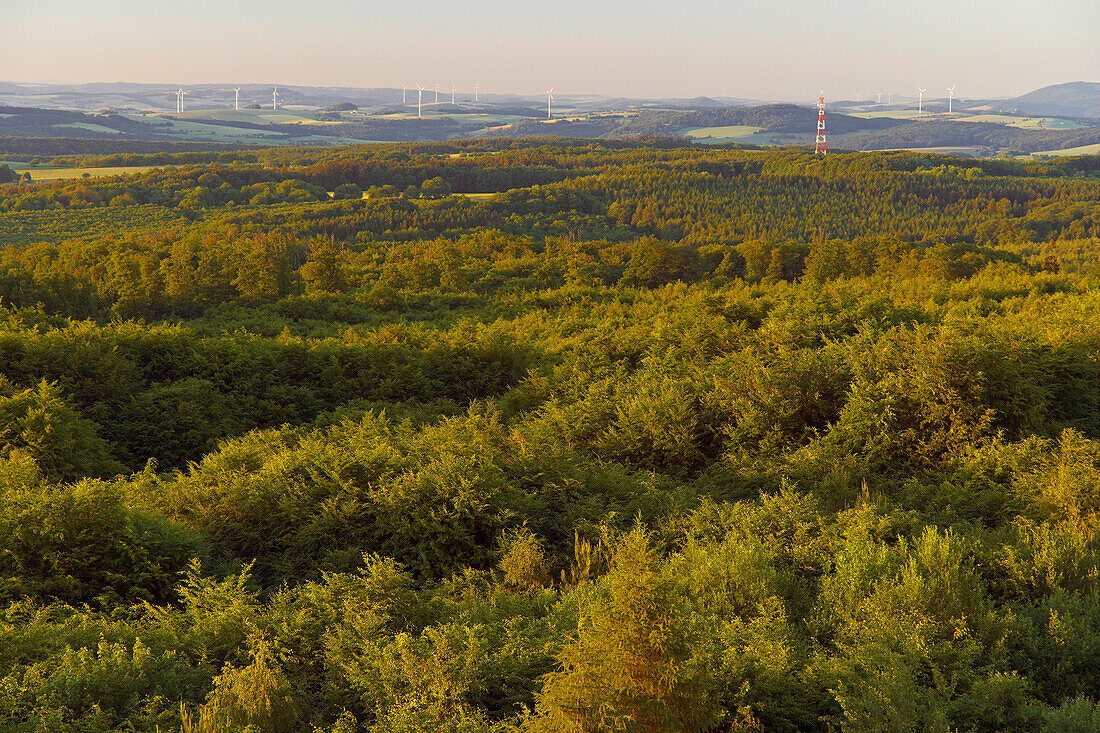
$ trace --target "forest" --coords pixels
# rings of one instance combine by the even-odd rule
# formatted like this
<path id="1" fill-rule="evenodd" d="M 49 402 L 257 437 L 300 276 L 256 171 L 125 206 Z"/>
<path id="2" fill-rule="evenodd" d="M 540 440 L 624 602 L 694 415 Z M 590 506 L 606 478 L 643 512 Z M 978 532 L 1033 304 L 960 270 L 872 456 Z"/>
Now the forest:
<path id="1" fill-rule="evenodd" d="M 816 129 L 816 109 L 789 104 L 769 104 L 751 107 L 744 106 L 707 109 L 640 110 L 629 114 L 596 114 L 580 120 L 564 119 L 555 123 L 554 132 L 564 126 L 572 136 L 617 139 L 641 136 L 670 136 L 685 128 L 719 126 L 751 126 L 770 132 L 804 133 Z M 845 133 L 861 131 L 877 131 L 905 124 L 904 120 L 889 118 L 863 118 L 832 112 L 828 123 L 830 133 Z M 501 132 L 510 137 L 522 137 L 542 134 L 542 120 L 519 121 Z"/>
<path id="2" fill-rule="evenodd" d="M 888 149 L 899 145 L 911 147 L 931 147 L 961 145 L 985 146 L 992 149 L 1011 150 L 1027 153 L 1064 149 L 1100 143 L 1100 126 L 1092 126 L 1079 129 L 1064 130 L 1020 129 L 1001 124 L 978 122 L 936 120 L 938 121 L 915 122 L 873 132 L 862 132 L 844 140 L 843 145 L 859 150 L 871 150 Z"/>
<path id="3" fill-rule="evenodd" d="M 415 106 L 385 105 L 348 116 L 336 110 L 296 111 L 297 121 L 274 121 L 265 117 L 220 119 L 216 112 L 203 113 L 198 117 L 149 116 L 136 119 L 115 113 L 98 114 L 28 107 L 0 106 L 0 160 L 26 162 L 34 158 L 140 156 L 164 158 L 163 154 L 199 153 L 226 154 L 251 147 L 223 141 L 244 135 L 267 145 L 316 146 L 365 141 L 414 142 L 441 141 L 462 145 L 477 137 L 499 146 L 498 136 L 516 139 L 554 137 L 624 141 L 681 136 L 691 129 L 732 126 L 757 129 L 766 135 L 740 145 L 749 150 L 757 143 L 784 144 L 813 133 L 816 127 L 816 107 L 784 104 L 695 108 L 678 104 L 558 114 L 548 122 L 544 106 L 451 104 L 434 101 L 423 119 L 407 116 Z M 899 118 L 843 114 L 830 108 L 826 127 L 834 150 L 867 151 L 961 146 L 978 148 L 973 152 L 983 157 L 1019 155 L 1071 149 L 1100 143 L 1098 119 L 1074 117 L 1075 129 L 1020 128 L 1001 123 L 926 118 L 906 119 L 908 110 L 894 109 Z M 200 126 L 181 131 L 175 122 Z M 224 142 L 194 142 L 209 139 Z"/>
<path id="4" fill-rule="evenodd" d="M 543 138 L 229 151 L 149 148 L 64 163 L 162 166 L 144 173 L 0 187 L 0 730 L 13 733 L 367 733 L 1100 731 L 1100 156 L 1024 161 L 896 152 L 829 154 L 694 146 L 680 139 L 594 140 Z"/>

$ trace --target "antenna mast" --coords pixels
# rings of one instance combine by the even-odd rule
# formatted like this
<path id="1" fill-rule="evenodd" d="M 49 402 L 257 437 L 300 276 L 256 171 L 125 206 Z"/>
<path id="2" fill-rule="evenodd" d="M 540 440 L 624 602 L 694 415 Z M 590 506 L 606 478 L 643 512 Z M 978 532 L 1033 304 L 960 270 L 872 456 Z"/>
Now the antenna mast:
<path id="1" fill-rule="evenodd" d="M 818 105 L 818 118 L 814 154 L 827 155 L 827 147 L 825 129 L 825 105 L 823 93 L 819 98 Z"/>

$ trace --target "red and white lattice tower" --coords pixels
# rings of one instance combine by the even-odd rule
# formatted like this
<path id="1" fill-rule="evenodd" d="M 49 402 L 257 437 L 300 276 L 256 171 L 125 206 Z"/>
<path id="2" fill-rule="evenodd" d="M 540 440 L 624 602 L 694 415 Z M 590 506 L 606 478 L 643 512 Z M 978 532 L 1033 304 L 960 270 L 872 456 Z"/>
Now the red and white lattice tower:
<path id="1" fill-rule="evenodd" d="M 827 147 L 825 129 L 825 107 L 824 96 L 820 95 L 818 105 L 818 118 L 814 154 L 827 155 Z"/>

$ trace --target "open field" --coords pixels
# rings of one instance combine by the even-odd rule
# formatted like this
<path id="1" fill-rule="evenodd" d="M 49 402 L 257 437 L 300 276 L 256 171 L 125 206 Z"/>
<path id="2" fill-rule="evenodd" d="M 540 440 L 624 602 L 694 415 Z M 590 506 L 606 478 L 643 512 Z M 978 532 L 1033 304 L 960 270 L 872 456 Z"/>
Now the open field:
<path id="1" fill-rule="evenodd" d="M 514 115 L 479 113 L 465 113 L 437 112 L 425 103 L 423 111 L 423 118 L 442 119 L 451 119 L 460 124 L 483 124 L 488 125 L 495 124 L 499 125 L 510 124 L 522 120 L 531 118 Z M 368 116 L 368 120 L 408 120 L 417 119 L 416 108 L 413 104 L 410 111 Z"/>
<path id="2" fill-rule="evenodd" d="M 902 150 L 907 150 L 912 152 L 931 153 L 936 153 L 948 155 L 958 155 L 968 157 L 976 155 L 979 150 L 979 146 L 944 146 L 940 147 L 916 147 L 896 148 Z"/>
<path id="3" fill-rule="evenodd" d="M 760 132 L 763 128 L 751 126 L 741 125 L 739 126 L 725 126 L 707 127 L 685 128 L 679 130 L 675 134 L 700 139 L 720 138 L 722 139 L 743 138 Z"/>
<path id="4" fill-rule="evenodd" d="M 157 117 L 152 118 L 158 125 L 158 132 L 165 135 L 179 136 L 182 140 L 199 140 L 226 143 L 266 145 L 289 143 L 296 145 L 322 145 L 361 144 L 368 141 L 336 135 L 323 134 L 329 124 L 292 112 L 265 110 L 242 110 L 238 112 L 228 111 L 196 111 L 182 114 L 185 119 Z M 291 138 L 281 132 L 234 127 L 218 124 L 203 123 L 203 119 L 233 122 L 249 122 L 255 124 L 297 124 L 317 129 L 315 134 Z M 133 114 L 132 119 L 149 122 L 151 118 Z"/>
<path id="5" fill-rule="evenodd" d="M 176 119 L 157 118 L 157 130 L 160 134 L 169 135 L 177 135 L 183 138 L 209 140 L 215 142 L 221 142 L 255 144 L 269 144 L 283 137 L 280 133 L 229 127 L 218 125 L 203 124 L 202 122 Z M 141 117 L 134 117 L 142 121 L 150 121 Z"/>
<path id="6" fill-rule="evenodd" d="M 122 135 L 121 131 L 105 126 L 92 123 L 69 123 L 67 124 L 57 124 L 52 126 L 52 128 L 61 131 L 68 129 L 72 129 L 85 130 L 109 136 Z M 63 131 L 58 134 L 65 134 Z"/>
<path id="7" fill-rule="evenodd" d="M 315 123 L 319 121 L 308 114 L 284 110 L 262 109 L 244 109 L 240 110 L 222 109 L 205 110 L 197 109 L 185 111 L 179 114 L 173 113 L 166 116 L 156 116 L 160 120 L 184 120 L 196 122 L 201 122 L 205 120 L 219 120 L 225 122 L 250 122 L 254 124 L 293 124 L 302 122 Z"/>
<path id="8" fill-rule="evenodd" d="M 1022 117 L 1013 115 L 991 114 L 978 115 L 958 117 L 958 121 L 971 122 L 1001 123 L 1015 128 L 1024 129 L 1069 130 L 1086 128 L 1087 125 L 1071 120 L 1051 117 Z"/>
<path id="9" fill-rule="evenodd" d="M 1073 148 L 1051 151 L 1044 151 L 1036 155 L 1070 156 L 1083 155 L 1100 155 L 1100 144 L 1093 144 L 1091 145 L 1081 146 Z"/>
<path id="10" fill-rule="evenodd" d="M 925 103 L 925 111 L 919 113 L 916 108 L 910 109 L 877 110 L 873 111 L 850 111 L 845 113 L 851 116 L 868 119 L 879 118 L 910 119 L 914 120 L 946 115 L 946 113 L 938 114 L 932 111 L 929 107 L 929 103 Z M 956 115 L 952 115 L 952 120 L 955 116 Z"/>
<path id="11" fill-rule="evenodd" d="M 786 144 L 792 142 L 790 133 L 781 133 L 781 138 L 777 138 L 777 134 L 764 132 L 763 128 L 752 126 L 740 125 L 738 126 L 721 126 L 686 128 L 678 130 L 675 134 L 689 137 L 699 143 L 710 144 L 741 143 L 745 144 L 764 145 Z"/>
<path id="12" fill-rule="evenodd" d="M 33 181 L 50 181 L 82 178 L 86 175 L 91 178 L 139 173 L 143 173 L 163 166 L 132 166 L 128 167 L 107 167 L 73 168 L 27 167 L 23 169 L 29 172 Z"/>
<path id="13" fill-rule="evenodd" d="M 16 173 L 29 172 L 33 181 L 44 181 L 67 180 L 81 178 L 86 174 L 91 178 L 122 175 L 147 172 L 156 168 L 172 166 L 125 166 L 103 167 L 70 167 L 32 166 L 25 162 L 16 162 L 0 161 L 0 165 L 7 165 Z"/>
<path id="14" fill-rule="evenodd" d="M 868 119 L 879 118 L 889 118 L 919 121 L 947 120 L 958 122 L 980 122 L 996 124 L 1002 124 L 1021 129 L 1069 130 L 1086 128 L 1088 125 L 1072 120 L 1054 117 L 1026 116 L 994 113 L 970 114 L 963 112 L 948 113 L 938 109 L 940 102 L 926 103 L 924 113 L 918 113 L 916 109 L 906 109 L 863 111 L 847 111 L 850 116 Z"/>

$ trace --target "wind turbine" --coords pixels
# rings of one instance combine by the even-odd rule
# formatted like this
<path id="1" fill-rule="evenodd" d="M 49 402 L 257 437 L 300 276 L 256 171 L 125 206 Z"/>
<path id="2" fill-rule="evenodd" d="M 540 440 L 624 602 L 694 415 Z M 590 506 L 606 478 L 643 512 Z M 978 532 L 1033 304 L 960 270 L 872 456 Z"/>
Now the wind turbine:
<path id="1" fill-rule="evenodd" d="M 918 87 L 919 94 L 918 107 L 918 115 L 922 114 L 923 94 L 925 93 L 926 89 Z"/>
<path id="2" fill-rule="evenodd" d="M 235 111 L 239 111 L 239 94 L 240 88 L 234 88 L 235 96 Z"/>
<path id="3" fill-rule="evenodd" d="M 422 94 L 424 89 L 418 82 L 417 86 L 418 90 L 418 118 L 421 118 L 422 102 Z"/>
<path id="4" fill-rule="evenodd" d="M 479 84 L 475 82 L 475 102 L 476 104 L 479 100 Z"/>
<path id="5" fill-rule="evenodd" d="M 437 82 L 434 89 L 435 93 L 435 103 L 439 103 L 439 86 Z"/>
<path id="6" fill-rule="evenodd" d="M 404 83 L 402 86 L 402 105 L 406 104 L 406 86 Z"/>
<path id="7" fill-rule="evenodd" d="M 181 88 L 176 92 L 177 100 L 177 113 L 182 113 L 183 109 L 183 97 L 188 93 Z"/>
<path id="8" fill-rule="evenodd" d="M 454 105 L 455 103 L 455 93 L 456 89 L 454 84 L 452 84 L 452 88 L 451 93 L 452 99 L 451 104 Z"/>
<path id="9" fill-rule="evenodd" d="M 275 85 L 273 93 L 273 110 L 277 110 L 278 99 L 280 96 L 277 90 L 277 85 Z"/>
<path id="10" fill-rule="evenodd" d="M 953 99 L 954 91 L 957 85 L 956 84 L 946 88 L 949 94 L 949 114 L 952 113 L 953 107 Z"/>
<path id="11" fill-rule="evenodd" d="M 552 119 L 552 110 L 553 94 L 554 87 L 551 87 L 546 93 L 548 97 L 548 105 L 547 118 L 548 120 Z"/>

